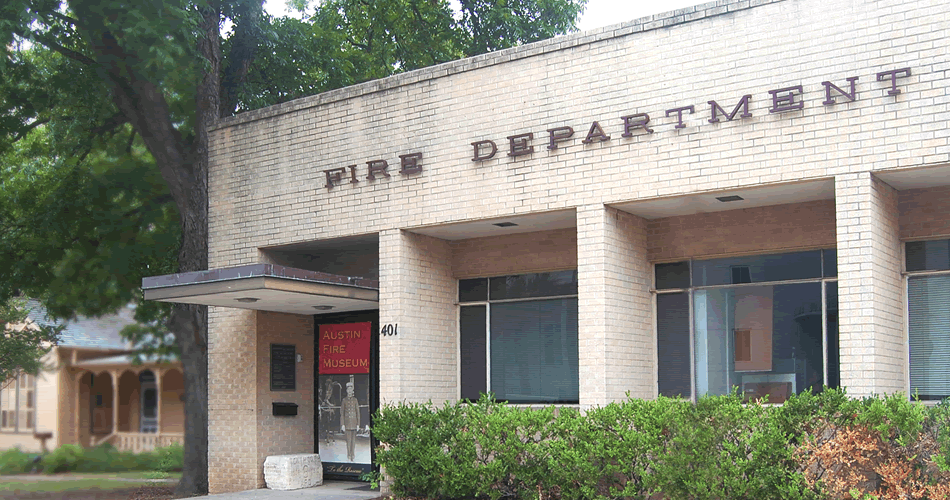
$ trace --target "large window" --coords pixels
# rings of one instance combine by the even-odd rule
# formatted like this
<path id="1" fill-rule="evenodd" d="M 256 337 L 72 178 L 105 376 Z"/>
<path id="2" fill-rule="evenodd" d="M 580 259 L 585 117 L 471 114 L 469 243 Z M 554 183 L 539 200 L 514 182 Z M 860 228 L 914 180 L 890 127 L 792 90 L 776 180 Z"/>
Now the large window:
<path id="1" fill-rule="evenodd" d="M 950 396 L 950 240 L 908 242 L 905 247 L 906 270 L 910 273 L 908 277 L 908 326 L 910 366 L 910 392 L 923 400 L 939 400 Z"/>
<path id="2" fill-rule="evenodd" d="M 497 399 L 517 403 L 575 403 L 579 402 L 577 271 L 554 272 L 459 280 L 460 325 L 461 398 L 476 399 L 483 393 L 492 392 Z"/>
<path id="3" fill-rule="evenodd" d="M 766 398 L 771 403 L 783 402 L 791 395 L 809 389 L 819 392 L 824 385 L 835 387 L 839 384 L 837 317 L 836 255 L 834 250 L 811 251 L 661 264 L 655 265 L 657 297 L 658 389 L 661 395 L 693 398 L 708 394 L 726 394 L 736 389 L 747 398 Z"/>
<path id="4" fill-rule="evenodd" d="M 13 432 L 33 432 L 35 425 L 35 377 L 27 374 L 20 374 L 12 379 L 0 384 L 0 431 Z"/>

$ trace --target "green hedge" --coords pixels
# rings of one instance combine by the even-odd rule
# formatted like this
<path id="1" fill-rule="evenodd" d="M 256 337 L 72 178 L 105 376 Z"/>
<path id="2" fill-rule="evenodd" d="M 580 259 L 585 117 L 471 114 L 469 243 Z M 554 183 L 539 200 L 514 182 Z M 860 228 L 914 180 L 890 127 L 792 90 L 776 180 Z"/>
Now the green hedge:
<path id="1" fill-rule="evenodd" d="M 377 451 L 377 463 L 386 470 L 396 496 L 440 499 L 560 498 L 565 499 L 661 498 L 674 499 L 792 499 L 848 498 L 867 492 L 878 498 L 899 498 L 901 493 L 912 492 L 915 498 L 944 499 L 940 484 L 950 482 L 950 406 L 944 403 L 934 408 L 910 402 L 901 395 L 879 398 L 852 399 L 840 390 L 826 390 L 821 395 L 802 394 L 779 406 L 743 402 L 738 395 L 704 397 L 694 403 L 662 397 L 651 401 L 632 399 L 582 412 L 569 408 L 526 409 L 498 403 L 486 397 L 474 403 L 460 402 L 437 408 L 429 404 L 402 404 L 380 408 L 375 417 L 375 435 L 382 444 Z M 841 450 L 859 450 L 867 457 L 863 462 L 850 460 Z M 862 483 L 848 484 L 855 476 L 866 480 Z"/>
<path id="2" fill-rule="evenodd" d="M 149 452 L 136 454 L 129 452 L 122 452 L 107 444 L 88 449 L 77 445 L 65 444 L 46 454 L 27 453 L 15 448 L 9 449 L 0 453 L 0 474 L 15 474 L 28 473 L 35 470 L 50 474 L 61 472 L 116 472 L 141 470 L 169 472 L 181 470 L 183 463 L 183 449 L 181 445 L 174 445 Z"/>

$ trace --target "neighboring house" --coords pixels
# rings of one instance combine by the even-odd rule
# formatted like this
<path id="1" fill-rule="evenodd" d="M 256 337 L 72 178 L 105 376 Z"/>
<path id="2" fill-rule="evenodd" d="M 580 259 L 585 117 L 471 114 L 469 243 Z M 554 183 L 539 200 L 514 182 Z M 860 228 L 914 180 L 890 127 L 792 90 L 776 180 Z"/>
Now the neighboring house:
<path id="1" fill-rule="evenodd" d="M 14 447 L 35 452 L 69 443 L 89 447 L 108 442 L 121 450 L 142 451 L 183 441 L 184 425 L 183 397 L 184 385 L 180 361 L 166 362 L 147 361 L 137 365 L 132 364 L 132 344 L 120 336 L 121 328 L 133 323 L 134 308 L 126 307 L 116 314 L 97 318 L 82 317 L 66 322 L 58 344 L 43 358 L 48 369 L 35 376 L 22 374 L 2 386 L 0 393 L 0 450 Z M 39 324 L 52 324 L 39 302 L 30 300 L 27 305 L 30 309 L 29 320 Z"/>

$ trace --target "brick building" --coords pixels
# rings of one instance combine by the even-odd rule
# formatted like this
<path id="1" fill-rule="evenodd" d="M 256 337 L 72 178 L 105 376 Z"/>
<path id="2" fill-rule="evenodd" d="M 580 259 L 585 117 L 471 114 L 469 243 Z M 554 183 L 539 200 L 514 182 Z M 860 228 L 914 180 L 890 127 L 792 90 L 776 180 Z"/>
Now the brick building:
<path id="1" fill-rule="evenodd" d="M 144 284 L 149 298 L 210 304 L 209 417 L 209 474 L 212 493 L 262 487 L 262 463 L 266 455 L 321 452 L 331 474 L 360 471 L 369 417 L 360 417 L 357 433 L 346 434 L 340 413 L 346 393 L 353 389 L 366 415 L 379 402 L 456 400 L 489 390 L 511 402 L 598 405 L 626 397 L 717 394 L 733 389 L 778 401 L 808 388 L 841 385 L 854 395 L 915 391 L 927 400 L 950 396 L 950 152 L 949 7 L 939 0 L 724 0 L 433 67 L 245 113 L 214 125 L 211 138 L 209 271 L 150 279 Z M 353 345 L 324 343 L 362 332 L 372 338 L 352 361 L 335 351 Z"/>

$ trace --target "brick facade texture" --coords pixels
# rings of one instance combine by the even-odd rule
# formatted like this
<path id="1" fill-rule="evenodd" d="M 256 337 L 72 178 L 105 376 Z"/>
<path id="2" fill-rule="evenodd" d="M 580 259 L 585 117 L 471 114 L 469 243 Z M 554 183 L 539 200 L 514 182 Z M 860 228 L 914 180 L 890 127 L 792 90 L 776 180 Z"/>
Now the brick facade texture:
<path id="1" fill-rule="evenodd" d="M 609 27 L 449 63 L 222 119 L 211 131 L 209 267 L 219 268 L 260 262 L 303 263 L 273 249 L 378 234 L 378 250 L 366 245 L 353 260 L 326 244 L 321 251 L 331 272 L 379 274 L 381 324 L 399 324 L 399 334 L 380 338 L 380 401 L 448 401 L 458 397 L 457 278 L 578 268 L 583 406 L 602 404 L 630 393 L 648 398 L 656 395 L 656 355 L 651 296 L 652 263 L 708 257 L 838 247 L 841 378 L 853 395 L 907 390 L 907 348 L 903 322 L 902 239 L 950 237 L 950 189 L 940 184 L 899 189 L 881 179 L 912 179 L 914 172 L 944 168 L 950 160 L 950 95 L 945 44 L 950 13 L 945 3 L 931 0 L 883 0 L 870 4 L 848 0 L 722 0 Z M 269 396 L 262 385 L 262 350 L 274 335 L 303 339 L 306 320 L 214 307 L 209 315 L 209 476 L 213 493 L 259 487 L 263 455 L 313 445 L 303 418 L 292 425 L 262 417 Z M 704 197 L 766 186 L 800 192 L 800 200 L 723 211 L 691 210 L 650 219 L 628 203 Z M 439 227 L 574 209 L 577 226 L 529 233 L 451 240 L 419 234 Z M 473 141 L 494 140 L 499 151 L 493 158 L 476 162 Z M 400 155 L 422 153 L 420 173 L 400 174 Z M 640 128 L 625 130 L 623 117 L 649 113 L 651 134 Z M 530 154 L 512 156 L 512 136 L 531 133 Z M 849 93 L 849 77 L 856 77 L 854 101 L 833 90 L 834 104 L 827 104 L 826 81 Z M 808 194 L 814 183 L 834 184 L 833 192 L 818 200 Z M 549 129 L 571 126 L 574 136 L 550 143 Z M 368 180 L 369 162 L 387 161 L 387 172 Z M 746 94 L 750 116 L 727 117 Z M 293 396 L 301 401 L 313 400 L 312 386 Z M 910 70 L 895 77 L 897 94 L 887 71 Z M 711 100 L 723 109 L 713 123 Z M 319 268 L 322 259 L 312 257 L 303 264 Z"/>

